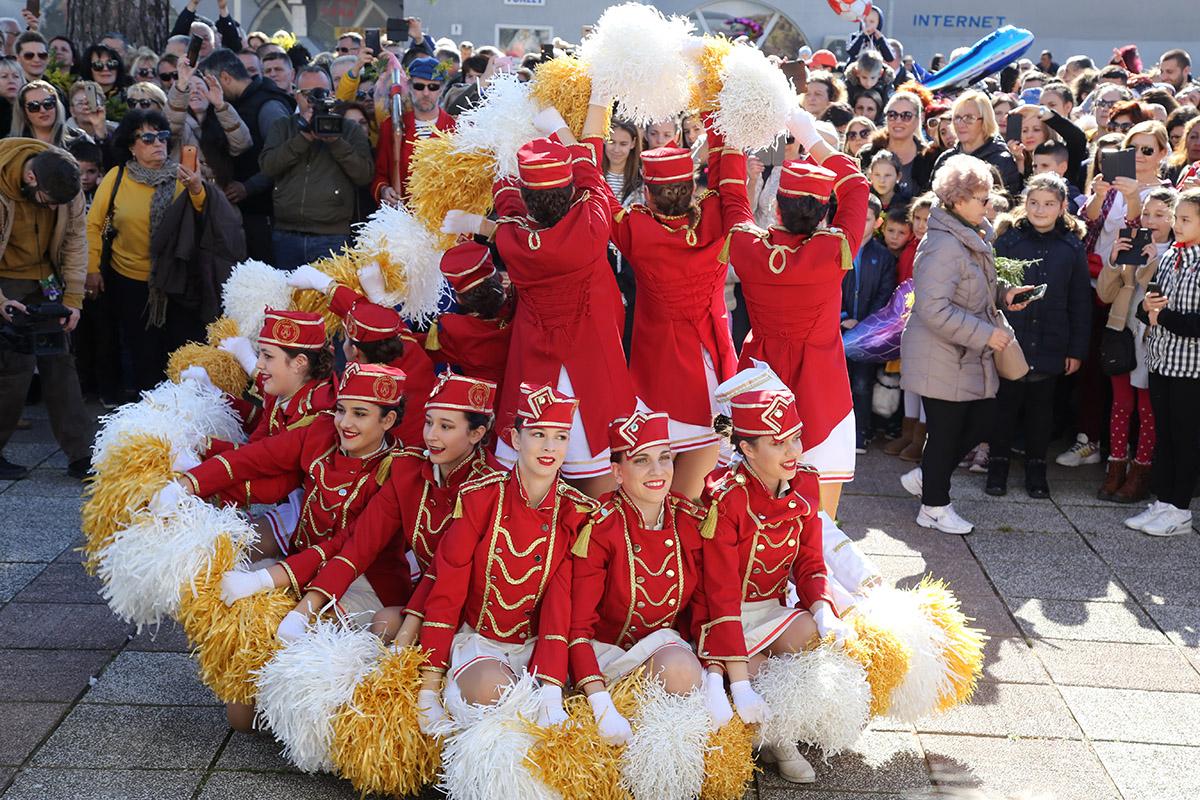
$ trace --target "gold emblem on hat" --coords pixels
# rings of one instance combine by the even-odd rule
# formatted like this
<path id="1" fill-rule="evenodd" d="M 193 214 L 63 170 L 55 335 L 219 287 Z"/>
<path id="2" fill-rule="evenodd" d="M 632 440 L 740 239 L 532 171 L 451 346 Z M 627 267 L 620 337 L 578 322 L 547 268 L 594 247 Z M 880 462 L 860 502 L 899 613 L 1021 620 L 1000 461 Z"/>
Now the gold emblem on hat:
<path id="1" fill-rule="evenodd" d="M 373 386 L 373 393 L 375 397 L 384 402 L 388 402 L 396 399 L 398 392 L 398 385 L 396 379 L 389 375 L 381 375 L 375 379 Z"/>
<path id="2" fill-rule="evenodd" d="M 468 390 L 467 397 L 468 403 L 471 407 L 482 411 L 486 409 L 488 393 L 487 387 L 479 383 L 473 383 Z"/>
<path id="3" fill-rule="evenodd" d="M 300 336 L 300 328 L 292 319 L 282 318 L 276 322 L 274 330 L 275 338 L 279 341 L 286 344 L 290 344 L 299 340 Z"/>

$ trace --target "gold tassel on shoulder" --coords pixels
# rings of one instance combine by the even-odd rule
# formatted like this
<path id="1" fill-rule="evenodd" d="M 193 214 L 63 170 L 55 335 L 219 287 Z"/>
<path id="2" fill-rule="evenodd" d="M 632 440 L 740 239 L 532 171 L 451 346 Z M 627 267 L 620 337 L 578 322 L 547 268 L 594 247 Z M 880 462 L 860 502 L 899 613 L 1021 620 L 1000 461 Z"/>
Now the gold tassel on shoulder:
<path id="1" fill-rule="evenodd" d="M 590 518 L 582 527 L 571 550 L 572 554 L 579 558 L 586 558 L 588 554 L 588 550 L 590 541 L 590 534 L 592 527 L 592 522 Z"/>
<path id="2" fill-rule="evenodd" d="M 387 479 L 390 473 L 390 469 L 394 456 L 390 453 L 382 461 L 375 475 L 375 481 L 378 486 L 382 486 Z"/>
<path id="3" fill-rule="evenodd" d="M 462 518 L 463 514 L 462 502 L 460 494 L 456 499 L 455 507 L 452 513 L 452 519 L 458 519 Z"/>
<path id="4" fill-rule="evenodd" d="M 424 349 L 428 351 L 436 351 L 440 350 L 439 335 L 439 323 L 435 320 L 431 325 L 427 333 L 425 341 Z"/>
<path id="5" fill-rule="evenodd" d="M 715 535 L 715 531 L 718 518 L 718 508 L 717 510 L 718 501 L 714 498 L 711 502 L 707 513 L 700 527 L 700 532 L 703 539 L 712 539 Z"/>

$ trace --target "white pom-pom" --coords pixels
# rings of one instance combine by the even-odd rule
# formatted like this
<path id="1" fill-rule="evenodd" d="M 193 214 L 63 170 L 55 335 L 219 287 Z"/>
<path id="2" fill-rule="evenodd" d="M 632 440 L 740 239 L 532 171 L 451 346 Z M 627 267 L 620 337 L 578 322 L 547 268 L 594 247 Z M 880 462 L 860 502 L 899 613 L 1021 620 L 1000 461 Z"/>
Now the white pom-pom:
<path id="1" fill-rule="evenodd" d="M 714 128 L 723 135 L 728 146 L 741 150 L 758 150 L 771 146 L 785 128 L 789 113 L 798 106 L 798 99 L 783 72 L 768 61 L 764 54 L 752 46 L 741 44 L 735 46 L 722 62 L 722 87 L 717 98 L 718 107 L 713 118 Z"/>
<path id="2" fill-rule="evenodd" d="M 769 657 L 751 683 L 767 701 L 773 712 L 771 719 L 762 727 L 761 735 L 770 745 L 801 741 L 820 748 L 827 759 L 853 746 L 868 723 L 871 692 L 863 668 L 838 649 L 823 645 L 813 650 Z"/>
<path id="3" fill-rule="evenodd" d="M 591 76 L 593 93 L 616 98 L 618 103 L 617 116 L 642 126 L 673 117 L 685 108 L 689 100 L 694 73 L 684 58 L 684 50 L 694 26 L 688 19 L 678 16 L 666 17 L 653 7 L 630 2 L 607 8 L 597 21 L 594 32 L 581 44 L 581 56 Z"/>
<path id="4" fill-rule="evenodd" d="M 379 305 L 396 306 L 403 317 L 424 324 L 438 314 L 440 301 L 450 290 L 440 270 L 441 253 L 437 236 L 423 225 L 406 209 L 384 204 L 357 228 L 356 252 L 375 254 L 388 289 L 380 300 Z"/>
<path id="5" fill-rule="evenodd" d="M 442 770 L 439 788 L 457 800 L 492 800 L 496 798 L 527 798 L 531 800 L 560 800 L 559 795 L 531 773 L 527 755 L 535 740 L 527 725 L 537 719 L 538 699 L 536 682 L 527 672 L 515 683 L 506 688 L 495 705 L 468 704 L 463 700 L 454 682 L 449 680 L 445 693 L 445 704 L 450 716 L 439 725 L 440 733 L 447 735 L 442 746 Z"/>
<path id="6" fill-rule="evenodd" d="M 515 74 L 507 73 L 498 76 L 489 84 L 485 103 L 463 112 L 458 118 L 454 135 L 455 152 L 491 152 L 496 158 L 496 179 L 502 179 L 517 176 L 517 151 L 525 144 L 541 135 L 531 120 L 538 110 L 531 101 L 527 84 L 521 82 Z"/>
<path id="7" fill-rule="evenodd" d="M 234 320 L 241 336 L 255 340 L 261 330 L 265 314 L 265 308 L 287 309 L 291 307 L 293 290 L 287 283 L 287 273 L 256 260 L 247 260 L 236 265 L 222 287 L 222 305 L 226 316 Z"/>
<path id="8" fill-rule="evenodd" d="M 352 700 L 356 686 L 374 669 L 386 651 L 378 637 L 365 630 L 354 629 L 338 620 L 321 620 L 303 637 L 285 645 L 255 674 L 258 693 L 257 713 L 284 746 L 284 756 L 304 772 L 332 771 L 334 767 L 330 754 L 333 714 L 342 706 Z"/>
<path id="9" fill-rule="evenodd" d="M 621 772 L 623 781 L 635 798 L 662 798 L 666 800 L 689 800 L 699 795 L 704 782 L 704 755 L 709 733 L 709 720 L 700 691 L 683 695 L 669 694 L 657 680 L 647 682 L 636 711 L 630 720 L 634 733 L 621 758 Z"/>
<path id="10" fill-rule="evenodd" d="M 232 507 L 217 508 L 194 496 L 186 496 L 176 514 L 157 518 L 148 513 L 137 514 L 130 526 L 116 532 L 112 541 L 101 553 L 98 573 L 104 585 L 101 593 L 114 613 L 124 621 L 136 624 L 139 630 L 146 625 L 157 625 L 166 617 L 178 616 L 182 588 L 203 572 L 219 536 L 230 535 L 237 549 L 247 546 L 258 536 L 245 517 Z"/>
<path id="11" fill-rule="evenodd" d="M 903 681 L 893 692 L 887 716 L 910 724 L 934 712 L 938 707 L 938 697 L 953 691 L 942 649 L 947 637 L 923 610 L 920 599 L 914 592 L 885 587 L 879 587 L 870 591 L 857 607 L 859 613 L 866 615 L 873 623 L 894 633 L 911 651 L 910 667 Z"/>
<path id="12" fill-rule="evenodd" d="M 98 465 L 103 462 L 112 447 L 134 432 L 160 436 L 171 442 L 173 455 L 177 456 L 186 451 L 197 452 L 206 437 L 239 442 L 245 437 L 240 420 L 222 395 L 215 395 L 190 380 L 176 384 L 167 380 L 143 394 L 138 402 L 124 405 L 111 414 L 101 419 L 101 426 L 93 445 L 93 464 Z"/>

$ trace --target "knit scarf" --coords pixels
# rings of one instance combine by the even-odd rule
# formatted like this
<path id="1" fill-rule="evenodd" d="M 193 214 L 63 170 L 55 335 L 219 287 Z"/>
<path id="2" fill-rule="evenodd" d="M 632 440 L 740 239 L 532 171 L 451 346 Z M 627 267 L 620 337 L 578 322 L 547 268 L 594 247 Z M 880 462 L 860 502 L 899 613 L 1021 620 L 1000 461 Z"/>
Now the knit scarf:
<path id="1" fill-rule="evenodd" d="M 129 177 L 139 183 L 154 187 L 150 210 L 150 235 L 149 239 L 152 243 L 159 226 L 174 198 L 176 186 L 178 164 L 168 159 L 162 166 L 156 169 L 144 166 L 132 159 L 125 165 Z M 166 294 L 155 288 L 151 277 L 147 307 L 147 326 L 162 327 L 165 323 L 167 300 Z M 152 272 L 157 268 L 153 263 L 151 267 Z"/>

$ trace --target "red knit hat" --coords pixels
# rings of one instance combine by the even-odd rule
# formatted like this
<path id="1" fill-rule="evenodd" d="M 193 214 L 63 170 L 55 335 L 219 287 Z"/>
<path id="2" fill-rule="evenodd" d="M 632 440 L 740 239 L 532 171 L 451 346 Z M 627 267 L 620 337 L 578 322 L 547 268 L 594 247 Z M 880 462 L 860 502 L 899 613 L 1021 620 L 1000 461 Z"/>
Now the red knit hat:
<path id="1" fill-rule="evenodd" d="M 543 189 L 565 187 L 571 183 L 572 177 L 571 155 L 567 148 L 561 144 L 548 138 L 538 138 L 527 143 L 518 150 L 517 155 L 520 180 L 524 187 L 532 189 Z"/>
<path id="2" fill-rule="evenodd" d="M 690 151 L 686 149 L 668 145 L 641 153 L 643 178 L 646 184 L 662 184 L 689 181 L 693 178 L 694 168 Z"/>
<path id="3" fill-rule="evenodd" d="M 496 383 L 446 372 L 441 375 L 431 391 L 425 406 L 426 410 L 434 409 L 454 410 L 492 415 L 493 411 Z"/>
<path id="4" fill-rule="evenodd" d="M 670 444 L 670 439 L 668 422 L 670 417 L 665 413 L 655 413 L 636 411 L 631 416 L 614 420 L 609 427 L 609 436 L 610 448 L 613 453 L 623 452 L 632 457 L 650 448 Z"/>
<path id="5" fill-rule="evenodd" d="M 479 285 L 492 276 L 495 271 L 489 248 L 474 241 L 467 240 L 452 247 L 443 254 L 440 264 L 440 270 L 456 293 L 462 294 Z"/>
<path id="6" fill-rule="evenodd" d="M 405 327 L 399 314 L 393 309 L 378 305 L 365 300 L 360 300 L 354 304 L 343 320 L 346 335 L 350 340 L 358 342 L 373 342 L 396 338 Z"/>
<path id="7" fill-rule="evenodd" d="M 778 442 L 802 431 L 803 426 L 796 409 L 794 395 L 788 390 L 766 390 L 746 392 L 735 396 L 731 400 L 733 429 L 736 434 L 745 437 L 770 436 Z"/>
<path id="8" fill-rule="evenodd" d="M 786 161 L 782 167 L 778 193 L 790 197 L 810 196 L 823 201 L 828 201 L 832 192 L 837 175 L 830 170 L 807 161 Z"/>
<path id="9" fill-rule="evenodd" d="M 521 384 L 522 395 L 517 411 L 517 417 L 521 420 L 523 428 L 541 427 L 550 428 L 570 429 L 578 402 L 575 398 L 559 394 L 551 385 L 537 387 L 527 384 Z"/>
<path id="10" fill-rule="evenodd" d="M 326 330 L 322 317 L 316 313 L 268 309 L 265 314 L 264 322 L 257 343 L 302 350 L 318 350 L 326 347 Z"/>
<path id="11" fill-rule="evenodd" d="M 357 400 L 383 406 L 394 406 L 399 402 L 403 395 L 407 375 L 403 370 L 385 365 L 351 362 L 347 366 L 337 393 L 337 400 Z"/>

